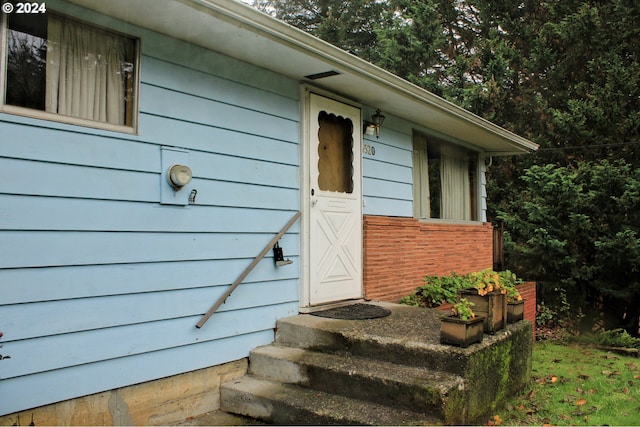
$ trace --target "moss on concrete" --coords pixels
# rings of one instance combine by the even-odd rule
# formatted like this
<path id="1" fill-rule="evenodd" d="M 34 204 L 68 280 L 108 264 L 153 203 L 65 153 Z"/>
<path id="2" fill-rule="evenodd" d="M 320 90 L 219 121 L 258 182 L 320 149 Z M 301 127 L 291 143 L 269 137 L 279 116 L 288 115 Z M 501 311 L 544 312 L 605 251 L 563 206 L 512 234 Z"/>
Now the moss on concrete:
<path id="1" fill-rule="evenodd" d="M 507 399 L 515 395 L 527 386 L 530 380 L 532 361 L 532 329 L 530 323 L 524 321 L 515 325 L 511 325 L 489 346 L 480 351 L 469 353 L 464 369 L 465 391 L 463 399 L 457 396 L 448 403 L 444 421 L 449 424 L 456 424 L 485 423 L 487 418 L 503 405 Z"/>

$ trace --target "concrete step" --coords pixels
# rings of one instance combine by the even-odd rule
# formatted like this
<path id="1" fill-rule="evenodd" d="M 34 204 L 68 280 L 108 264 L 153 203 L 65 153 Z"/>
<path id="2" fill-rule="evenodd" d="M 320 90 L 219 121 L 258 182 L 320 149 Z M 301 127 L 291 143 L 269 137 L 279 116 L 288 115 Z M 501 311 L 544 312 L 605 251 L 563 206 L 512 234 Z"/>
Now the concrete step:
<path id="1" fill-rule="evenodd" d="M 345 351 L 353 355 L 376 359 L 393 363 L 427 368 L 436 371 L 442 371 L 463 376 L 467 367 L 469 356 L 475 352 L 479 344 L 465 349 L 439 344 L 440 315 L 431 310 L 416 310 L 411 307 L 402 306 L 394 310 L 392 321 L 371 321 L 364 327 L 357 322 L 322 318 L 310 315 L 301 315 L 277 320 L 276 343 L 283 346 L 288 346 L 323 352 L 334 352 Z M 490 343 L 486 335 L 485 342 Z"/>
<path id="2" fill-rule="evenodd" d="M 280 425 L 431 425 L 443 422 L 430 415 L 373 403 L 310 389 L 304 387 L 245 376 L 235 381 L 223 384 L 221 388 L 221 406 L 223 410 Z"/>
<path id="3" fill-rule="evenodd" d="M 444 420 L 449 402 L 464 399 L 464 381 L 462 377 L 421 367 L 394 364 L 389 362 L 356 356 L 346 353 L 324 353 L 278 345 L 269 345 L 253 349 L 250 358 L 250 372 L 252 376 L 285 383 L 300 385 L 317 390 L 381 404 L 422 412 L 428 412 Z"/>
<path id="4" fill-rule="evenodd" d="M 227 411 L 277 424 L 361 424 L 384 425 L 419 424 L 475 424 L 480 422 L 508 397 L 520 390 L 528 383 L 531 367 L 531 325 L 527 322 L 518 322 L 493 335 L 484 335 L 484 341 L 464 349 L 440 344 L 439 329 L 442 313 L 434 310 L 389 304 L 392 314 L 384 318 L 364 320 L 329 319 L 305 314 L 277 320 L 275 343 L 254 350 L 250 356 L 249 375 L 221 387 L 221 410 Z"/>

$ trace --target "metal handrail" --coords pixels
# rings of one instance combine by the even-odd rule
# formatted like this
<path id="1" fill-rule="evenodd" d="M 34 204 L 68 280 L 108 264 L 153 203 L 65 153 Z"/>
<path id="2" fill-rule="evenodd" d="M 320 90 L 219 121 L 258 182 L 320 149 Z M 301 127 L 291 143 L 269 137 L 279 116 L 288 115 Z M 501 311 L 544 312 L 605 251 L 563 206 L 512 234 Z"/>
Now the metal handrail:
<path id="1" fill-rule="evenodd" d="M 231 294 L 240 284 L 259 262 L 273 247 L 286 232 L 297 220 L 301 216 L 301 212 L 299 210 L 280 231 L 265 247 L 254 259 L 253 261 L 232 284 L 229 288 L 203 316 L 200 321 L 196 324 L 196 328 L 201 328 L 220 306 L 226 302 L 226 300 Z"/>

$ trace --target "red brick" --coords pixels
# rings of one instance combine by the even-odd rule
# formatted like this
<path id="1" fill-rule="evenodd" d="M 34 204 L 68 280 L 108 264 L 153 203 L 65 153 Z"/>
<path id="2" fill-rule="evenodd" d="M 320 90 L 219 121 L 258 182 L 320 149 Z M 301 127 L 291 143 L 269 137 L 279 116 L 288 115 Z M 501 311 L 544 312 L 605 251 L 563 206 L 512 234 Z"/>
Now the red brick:
<path id="1" fill-rule="evenodd" d="M 364 279 L 365 295 L 369 298 L 390 301 L 395 301 L 412 292 L 416 287 L 421 285 L 424 276 L 449 274 L 453 271 L 462 274 L 483 269 L 492 266 L 492 226 L 488 224 L 473 225 L 444 223 L 422 222 L 412 218 L 364 216 Z"/>

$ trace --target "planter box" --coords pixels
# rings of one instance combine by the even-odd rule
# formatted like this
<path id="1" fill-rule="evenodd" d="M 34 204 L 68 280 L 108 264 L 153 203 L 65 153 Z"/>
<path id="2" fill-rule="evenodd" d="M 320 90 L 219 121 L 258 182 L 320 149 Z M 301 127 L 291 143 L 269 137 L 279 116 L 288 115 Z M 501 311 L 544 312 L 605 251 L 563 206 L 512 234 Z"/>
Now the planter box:
<path id="1" fill-rule="evenodd" d="M 440 341 L 444 344 L 452 344 L 465 348 L 474 343 L 483 341 L 483 324 L 484 318 L 478 316 L 469 320 L 462 320 L 454 316 L 447 316 L 442 318 L 441 319 L 441 336 Z"/>
<path id="2" fill-rule="evenodd" d="M 520 302 L 508 303 L 507 306 L 507 323 L 514 323 L 518 321 L 523 320 L 524 316 L 524 301 L 518 301 Z"/>
<path id="3" fill-rule="evenodd" d="M 507 321 L 507 302 L 506 295 L 496 291 L 483 296 L 478 295 L 476 289 L 470 290 L 463 290 L 459 292 L 460 298 L 465 298 L 474 304 L 472 308 L 473 312 L 478 316 L 484 317 L 484 331 L 488 333 L 492 334 L 506 327 Z"/>

